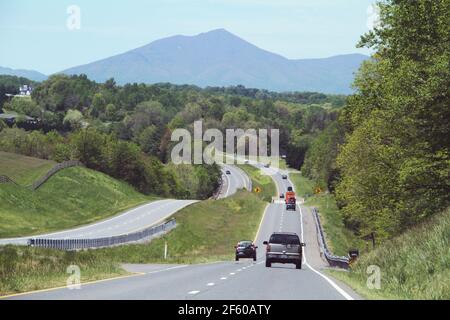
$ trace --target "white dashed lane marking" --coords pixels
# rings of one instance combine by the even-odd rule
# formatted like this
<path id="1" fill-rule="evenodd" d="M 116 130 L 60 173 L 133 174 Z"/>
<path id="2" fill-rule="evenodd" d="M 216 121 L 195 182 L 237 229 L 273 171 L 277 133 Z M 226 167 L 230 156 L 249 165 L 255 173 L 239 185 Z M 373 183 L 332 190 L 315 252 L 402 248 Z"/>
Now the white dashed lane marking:
<path id="1" fill-rule="evenodd" d="M 197 294 L 201 291 L 196 290 L 188 292 L 188 294 L 193 295 Z"/>

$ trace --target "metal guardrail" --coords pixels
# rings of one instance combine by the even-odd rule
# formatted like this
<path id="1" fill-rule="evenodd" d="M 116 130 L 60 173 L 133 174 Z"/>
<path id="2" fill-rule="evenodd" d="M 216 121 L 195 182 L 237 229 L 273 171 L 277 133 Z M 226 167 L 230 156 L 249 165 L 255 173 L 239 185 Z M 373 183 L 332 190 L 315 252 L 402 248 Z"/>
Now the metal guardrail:
<path id="1" fill-rule="evenodd" d="M 91 239 L 58 239 L 36 238 L 32 238 L 28 240 L 28 245 L 32 246 L 64 250 L 77 250 L 82 249 L 106 247 L 143 240 L 159 233 L 173 229 L 176 225 L 175 218 L 159 225 L 150 227 L 137 232 L 122 235 Z"/>
<path id="2" fill-rule="evenodd" d="M 349 257 L 343 256 L 338 256 L 334 255 L 329 251 L 321 224 L 317 209 L 313 207 L 313 215 L 315 220 L 321 254 L 323 254 L 328 263 L 333 267 L 338 267 L 346 269 L 350 268 L 349 267 L 349 261 L 350 261 Z"/>

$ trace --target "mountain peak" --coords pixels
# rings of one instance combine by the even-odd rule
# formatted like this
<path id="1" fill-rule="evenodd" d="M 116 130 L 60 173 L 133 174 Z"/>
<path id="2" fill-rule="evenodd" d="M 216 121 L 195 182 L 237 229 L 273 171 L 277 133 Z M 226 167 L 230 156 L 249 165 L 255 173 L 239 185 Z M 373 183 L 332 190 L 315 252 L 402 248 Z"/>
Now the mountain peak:
<path id="1" fill-rule="evenodd" d="M 279 55 L 262 49 L 237 36 L 223 28 L 219 28 L 192 36 L 178 35 L 154 41 L 142 47 L 108 58 L 85 65 L 62 71 L 67 74 L 78 74 L 83 73 L 92 79 L 101 82 L 114 77 L 119 84 L 138 82 L 148 83 L 169 82 L 176 84 L 191 84 L 203 87 L 210 86 L 218 86 L 243 85 L 247 87 L 266 89 L 276 91 L 317 91 L 327 93 L 351 93 L 350 84 L 361 61 L 356 57 L 349 56 L 345 59 L 338 59 L 290 60 Z"/>
<path id="2" fill-rule="evenodd" d="M 234 34 L 223 28 L 217 28 L 219 29 L 215 29 L 205 32 L 203 32 L 193 36 L 191 36 L 195 38 L 214 39 L 232 39 L 241 41 L 245 41 L 238 36 Z"/>
<path id="3" fill-rule="evenodd" d="M 214 29 L 200 34 L 232 34 L 232 33 L 223 28 L 218 28 L 216 29 Z"/>

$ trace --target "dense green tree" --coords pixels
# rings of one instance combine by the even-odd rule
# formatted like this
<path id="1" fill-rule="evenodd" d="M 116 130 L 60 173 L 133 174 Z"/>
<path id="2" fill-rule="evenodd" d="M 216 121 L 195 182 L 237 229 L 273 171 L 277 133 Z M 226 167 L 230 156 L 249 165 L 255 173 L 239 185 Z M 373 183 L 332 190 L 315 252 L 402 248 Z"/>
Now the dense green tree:
<path id="1" fill-rule="evenodd" d="M 77 130 L 81 128 L 82 124 L 83 116 L 80 111 L 76 110 L 69 109 L 66 114 L 63 120 L 63 124 L 72 130 Z"/>
<path id="2" fill-rule="evenodd" d="M 312 141 L 310 148 L 306 152 L 304 164 L 302 167 L 302 172 L 307 176 L 313 180 L 324 189 L 334 190 L 335 184 L 339 175 L 336 164 L 336 159 L 338 152 L 338 145 L 343 142 L 343 137 L 342 132 L 337 122 L 333 122 Z"/>
<path id="3" fill-rule="evenodd" d="M 74 156 L 82 162 L 88 167 L 96 170 L 103 171 L 105 160 L 106 162 L 104 151 L 103 149 L 108 141 L 108 137 L 104 135 L 93 129 L 88 128 L 79 131 L 75 133 L 71 136 L 71 143 L 73 147 L 74 151 Z"/>
<path id="4" fill-rule="evenodd" d="M 446 0 L 426 1 L 393 0 L 381 2 L 381 26 L 363 36 L 360 45 L 370 47 L 376 50 L 373 60 L 364 65 L 355 81 L 357 92 L 350 100 L 342 115 L 341 122 L 347 131 L 348 138 L 338 157 L 338 164 L 343 178 L 337 188 L 337 195 L 349 224 L 361 232 L 377 232 L 380 237 L 388 237 L 420 221 L 450 204 L 450 129 L 448 125 L 450 117 L 450 82 L 450 23 L 450 2 Z"/>
<path id="5" fill-rule="evenodd" d="M 159 153 L 160 141 L 161 137 L 157 127 L 153 125 L 151 125 L 142 130 L 137 139 L 137 141 L 143 151 L 149 154 L 157 155 Z"/>
<path id="6" fill-rule="evenodd" d="M 92 99 L 92 101 L 90 109 L 90 114 L 94 117 L 98 117 L 105 112 L 106 106 L 106 101 L 102 93 L 95 93 Z"/>
<path id="7" fill-rule="evenodd" d="M 14 97 L 11 101 L 7 102 L 4 103 L 3 109 L 6 110 L 15 112 L 22 115 L 27 115 L 32 117 L 39 118 L 41 117 L 41 110 L 35 102 L 29 97 Z"/>

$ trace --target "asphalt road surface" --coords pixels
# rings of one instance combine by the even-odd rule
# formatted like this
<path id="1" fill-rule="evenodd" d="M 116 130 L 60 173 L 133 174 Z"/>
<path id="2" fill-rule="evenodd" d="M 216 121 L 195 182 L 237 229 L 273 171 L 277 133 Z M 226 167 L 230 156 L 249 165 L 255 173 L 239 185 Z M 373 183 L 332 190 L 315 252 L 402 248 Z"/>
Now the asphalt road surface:
<path id="1" fill-rule="evenodd" d="M 240 189 L 244 189 L 251 190 L 251 183 L 249 177 L 241 169 L 237 167 L 232 165 L 228 165 L 224 164 L 222 167 L 222 172 L 225 179 L 223 184 L 222 189 L 219 194 L 218 198 L 225 198 L 233 194 Z M 227 169 L 231 174 L 226 174 Z"/>
<path id="2" fill-rule="evenodd" d="M 80 289 L 72 289 L 64 288 L 12 296 L 11 299 L 231 299 L 235 300 L 246 299 L 356 299 L 360 298 L 347 287 L 325 275 L 321 269 L 325 266 L 325 262 L 321 259 L 318 249 L 315 225 L 310 211 L 306 207 L 298 206 L 297 211 L 286 211 L 284 205 L 276 201 L 267 206 L 256 237 L 255 242 L 258 246 L 258 258 L 256 263 L 249 259 L 242 259 L 238 262 L 230 261 L 192 265 L 125 265 L 126 269 L 136 273 L 130 276 L 98 282 L 82 284 Z M 261 243 L 268 239 L 272 232 L 284 231 L 297 232 L 306 244 L 302 270 L 295 269 L 294 265 L 272 264 L 272 268 L 266 268 L 264 264 L 265 246 Z M 291 184 L 289 180 L 283 180 L 280 173 L 276 173 L 273 178 L 277 185 L 279 192 L 283 192 Z"/>
<path id="3" fill-rule="evenodd" d="M 197 201 L 195 200 L 180 200 L 166 199 L 164 200 L 159 200 L 146 204 L 137 207 L 129 210 L 123 213 L 99 222 L 77 228 L 64 231 L 35 236 L 32 238 L 66 239 L 96 238 L 119 235 L 138 231 L 158 223 L 167 218 L 179 210 Z M 20 237 L 22 238 L 0 239 L 0 245 L 11 244 L 26 244 L 29 237 Z"/>

